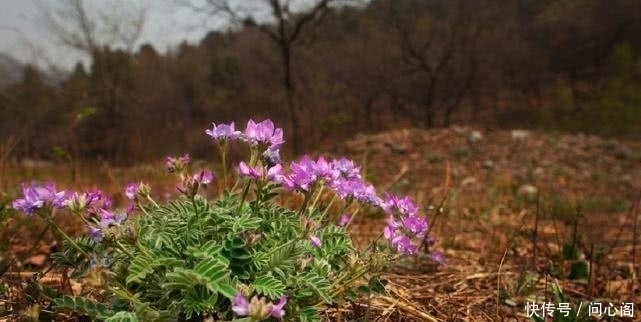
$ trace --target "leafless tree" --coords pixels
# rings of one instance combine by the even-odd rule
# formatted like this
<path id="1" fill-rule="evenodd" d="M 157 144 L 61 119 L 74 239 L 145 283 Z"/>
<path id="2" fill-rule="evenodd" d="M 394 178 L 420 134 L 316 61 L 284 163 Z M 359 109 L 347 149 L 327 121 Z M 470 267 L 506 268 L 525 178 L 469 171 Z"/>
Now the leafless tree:
<path id="1" fill-rule="evenodd" d="M 136 8 L 130 3 L 123 3 L 107 8 L 91 7 L 86 0 L 62 0 L 54 2 L 40 2 L 38 6 L 38 14 L 37 18 L 39 25 L 54 36 L 60 45 L 80 51 L 80 52 L 90 55 L 105 46 L 112 47 L 119 47 L 128 52 L 132 52 L 142 33 L 145 21 L 146 9 L 141 7 Z"/>
<path id="2" fill-rule="evenodd" d="M 294 78 L 293 56 L 296 43 L 300 38 L 305 28 L 319 23 L 327 13 L 332 6 L 351 5 L 358 5 L 367 2 L 363 0 L 315 0 L 309 1 L 297 0 L 245 0 L 241 1 L 227 0 L 176 0 L 181 4 L 199 13 L 205 13 L 210 16 L 226 19 L 230 27 L 238 27 L 244 25 L 255 26 L 265 34 L 278 48 L 282 71 L 281 83 L 284 91 L 292 129 L 292 143 L 294 155 L 301 151 L 301 136 L 299 131 L 301 115 L 306 110 L 296 101 L 297 87 Z"/>
<path id="3" fill-rule="evenodd" d="M 453 2 L 450 9 L 452 18 L 444 20 L 439 19 L 425 12 L 430 12 L 422 7 L 430 4 L 426 2 L 416 1 L 406 1 L 403 5 L 418 6 L 413 10 L 399 9 L 396 3 L 392 5 L 391 11 L 394 16 L 395 28 L 399 35 L 399 44 L 403 61 L 407 68 L 403 73 L 409 77 L 415 75 L 424 80 L 418 82 L 423 89 L 422 101 L 424 124 L 428 129 L 435 125 L 435 113 L 437 90 L 449 72 L 449 69 L 461 48 L 465 19 L 463 12 L 464 1 Z M 409 17 L 401 17 L 397 12 L 414 12 L 419 14 Z M 460 104 L 460 99 L 450 104 Z M 451 111 L 455 106 L 448 107 Z M 465 93 L 459 93 L 459 97 Z M 464 88 L 468 88 L 467 84 Z"/>

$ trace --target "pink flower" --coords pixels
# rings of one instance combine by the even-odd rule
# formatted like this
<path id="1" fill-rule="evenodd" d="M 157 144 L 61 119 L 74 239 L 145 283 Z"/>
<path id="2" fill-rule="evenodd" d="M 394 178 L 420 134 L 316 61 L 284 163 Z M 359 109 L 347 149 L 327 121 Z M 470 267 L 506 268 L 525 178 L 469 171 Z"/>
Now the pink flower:
<path id="1" fill-rule="evenodd" d="M 339 223 L 340 226 L 345 226 L 350 221 L 351 217 L 351 216 L 347 214 L 343 214 L 340 218 Z"/>
<path id="2" fill-rule="evenodd" d="M 271 120 L 267 119 L 261 122 L 257 123 L 250 119 L 247 124 L 243 139 L 254 145 L 263 144 L 267 145 L 270 150 L 276 150 L 284 143 L 283 136 L 283 132 L 282 128 L 276 128 Z"/>
<path id="3" fill-rule="evenodd" d="M 236 139 L 240 138 L 242 134 L 240 131 L 235 131 L 235 123 L 231 122 L 230 124 L 221 124 L 217 125 L 214 123 L 212 123 L 213 128 L 205 130 L 205 133 L 215 140 L 219 140 Z"/>
<path id="4" fill-rule="evenodd" d="M 206 185 L 212 183 L 214 178 L 213 173 L 209 170 L 203 170 L 198 174 L 194 175 L 193 180 L 194 178 L 194 181 L 201 185 Z"/>
<path id="5" fill-rule="evenodd" d="M 239 316 L 247 316 L 249 313 L 249 301 L 239 293 L 235 297 L 232 303 L 232 311 L 238 315 Z"/>
<path id="6" fill-rule="evenodd" d="M 287 303 L 287 298 L 286 296 L 282 296 L 277 304 L 273 304 L 271 310 L 270 315 L 275 318 L 281 320 L 285 315 L 284 307 Z"/>
<path id="7" fill-rule="evenodd" d="M 316 247 L 319 248 L 322 246 L 322 242 L 321 239 L 315 236 L 312 236 L 310 239 L 312 244 Z"/>
<path id="8" fill-rule="evenodd" d="M 262 176 L 262 169 L 260 168 L 251 167 L 244 162 L 245 161 L 241 161 L 239 164 L 238 169 L 240 176 L 251 177 L 256 179 L 260 179 Z"/>

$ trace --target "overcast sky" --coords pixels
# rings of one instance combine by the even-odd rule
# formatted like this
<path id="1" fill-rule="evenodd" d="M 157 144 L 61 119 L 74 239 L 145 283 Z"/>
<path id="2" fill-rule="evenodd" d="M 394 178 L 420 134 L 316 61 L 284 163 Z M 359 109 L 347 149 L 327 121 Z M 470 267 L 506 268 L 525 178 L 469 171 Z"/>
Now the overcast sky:
<path id="1" fill-rule="evenodd" d="M 78 59 L 83 57 L 79 54 L 57 45 L 51 35 L 38 26 L 37 17 L 39 3 L 53 2 L 58 0 L 0 0 L 0 52 L 8 53 L 22 61 L 32 61 L 37 58 L 36 52 L 46 52 L 47 59 L 68 67 L 73 66 Z M 185 39 L 191 42 L 200 40 L 212 26 L 202 26 L 202 19 L 197 19 L 190 11 L 176 7 L 174 0 L 87 0 L 88 5 L 107 6 L 123 6 L 131 3 L 143 6 L 147 9 L 145 28 L 140 43 L 151 42 L 157 50 L 164 52 L 168 47 L 176 44 Z"/>

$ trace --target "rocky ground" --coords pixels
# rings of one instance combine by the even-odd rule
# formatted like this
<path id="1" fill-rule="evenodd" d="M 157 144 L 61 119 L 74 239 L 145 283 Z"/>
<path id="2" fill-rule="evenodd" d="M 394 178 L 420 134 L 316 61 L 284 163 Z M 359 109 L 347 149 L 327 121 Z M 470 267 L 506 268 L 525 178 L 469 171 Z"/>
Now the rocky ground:
<path id="1" fill-rule="evenodd" d="M 509 188 L 522 194 L 531 193 L 539 189 L 555 194 L 560 193 L 568 196 L 588 198 L 632 198 L 641 187 L 641 142 L 626 142 L 585 135 L 557 135 L 534 133 L 523 130 L 483 132 L 465 127 L 454 127 L 445 129 L 433 130 L 405 129 L 366 136 L 362 135 L 335 147 L 334 152 L 366 160 L 368 173 L 375 181 L 386 182 L 406 165 L 407 171 L 401 179 L 397 180 L 395 188 L 429 194 L 437 193 L 446 178 L 450 181 L 450 188 L 462 191 L 481 191 L 499 187 Z"/>

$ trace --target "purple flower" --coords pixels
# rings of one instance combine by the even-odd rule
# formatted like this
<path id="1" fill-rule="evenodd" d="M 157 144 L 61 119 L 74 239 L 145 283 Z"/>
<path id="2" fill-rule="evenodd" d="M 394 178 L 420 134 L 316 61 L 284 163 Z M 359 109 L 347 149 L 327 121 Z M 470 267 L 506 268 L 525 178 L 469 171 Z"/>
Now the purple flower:
<path id="1" fill-rule="evenodd" d="M 384 229 L 384 237 L 389 240 L 393 247 L 398 251 L 407 254 L 414 254 L 418 247 L 411 237 L 404 232 L 402 228 L 403 228 L 402 223 L 398 221 L 391 215 L 388 220 L 388 225 Z"/>
<path id="2" fill-rule="evenodd" d="M 334 169 L 331 162 L 326 161 L 323 157 L 319 157 L 313 165 L 314 172 L 317 177 L 331 183 L 332 181 L 336 179 L 340 176 L 340 172 Z"/>
<path id="3" fill-rule="evenodd" d="M 268 149 L 264 151 L 262 155 L 262 159 L 264 163 L 268 167 L 272 167 L 276 165 L 279 165 L 282 161 L 280 155 L 279 149 Z"/>
<path id="4" fill-rule="evenodd" d="M 345 226 L 350 221 L 351 217 L 351 216 L 347 214 L 343 214 L 340 218 L 339 223 L 340 226 Z"/>
<path id="5" fill-rule="evenodd" d="M 143 182 L 139 183 L 129 183 L 126 187 L 125 192 L 125 196 L 130 200 L 134 200 L 136 199 L 138 194 L 139 194 L 142 183 Z"/>
<path id="6" fill-rule="evenodd" d="M 353 161 L 345 158 L 340 158 L 342 159 L 333 160 L 331 163 L 332 168 L 337 171 L 343 178 L 348 179 L 361 179 L 360 167 L 355 166 Z"/>
<path id="7" fill-rule="evenodd" d="M 99 242 L 103 239 L 104 235 L 104 231 L 110 227 L 116 225 L 121 225 L 128 217 L 127 213 L 123 212 L 119 212 L 115 213 L 104 209 L 100 209 L 100 219 L 96 226 L 90 226 L 89 228 L 90 230 L 89 237 L 95 241 Z"/>
<path id="8" fill-rule="evenodd" d="M 384 237 L 389 240 L 391 240 L 396 236 L 398 228 L 400 227 L 400 223 L 392 216 L 391 215 L 388 219 L 388 223 L 386 227 L 384 229 Z"/>
<path id="9" fill-rule="evenodd" d="M 97 190 L 98 191 L 88 192 L 87 194 L 88 202 L 87 209 L 88 213 L 96 215 L 101 216 L 101 210 L 106 209 L 111 209 L 112 205 L 111 199 L 104 195 L 101 191 Z"/>
<path id="10" fill-rule="evenodd" d="M 267 119 L 259 123 L 255 123 L 251 118 L 248 122 L 243 138 L 252 145 L 264 144 L 273 150 L 277 149 L 284 143 L 283 136 L 283 132 L 282 128 L 275 128 L 273 123 L 271 120 Z"/>
<path id="11" fill-rule="evenodd" d="M 377 194 L 374 186 L 370 184 L 363 183 L 358 186 L 353 192 L 353 197 L 360 202 L 368 204 L 375 206 L 379 206 L 382 202 L 380 198 L 379 198 Z"/>
<path id="12" fill-rule="evenodd" d="M 413 200 L 408 196 L 401 198 L 397 196 L 388 194 L 383 201 L 381 206 L 386 212 L 391 213 L 397 212 L 402 215 L 409 216 L 413 216 L 418 213 L 418 209 Z"/>
<path id="13" fill-rule="evenodd" d="M 298 162 L 292 162 L 290 165 L 290 175 L 286 177 L 284 181 L 285 187 L 291 190 L 296 190 L 309 191 L 318 178 L 315 171 L 316 167 L 316 163 L 307 156 L 305 156 Z"/>
<path id="14" fill-rule="evenodd" d="M 57 208 L 62 208 L 66 206 L 69 198 L 67 191 L 57 191 L 54 183 L 49 182 L 44 185 L 40 185 L 34 182 L 29 185 L 23 183 L 22 188 L 24 198 L 14 200 L 12 204 L 13 208 L 23 212 L 28 215 L 32 215 L 36 213 L 38 209 L 40 209 L 47 205 Z"/>
<path id="15" fill-rule="evenodd" d="M 167 159 L 166 165 L 169 172 L 173 173 L 174 172 L 179 172 L 183 170 L 190 161 L 190 156 L 189 154 L 185 154 L 181 157 L 176 158 L 169 156 Z"/>
<path id="16" fill-rule="evenodd" d="M 322 246 L 322 242 L 321 239 L 315 236 L 311 236 L 313 237 L 310 237 L 311 242 L 315 247 L 320 248 Z"/>
<path id="17" fill-rule="evenodd" d="M 253 167 L 248 166 L 244 161 L 240 161 L 238 168 L 238 171 L 241 176 L 250 177 L 257 179 L 260 179 L 262 176 L 262 172 L 263 172 L 261 168 Z"/>
<path id="18" fill-rule="evenodd" d="M 403 226 L 417 237 L 422 238 L 427 233 L 429 225 L 426 219 L 420 217 L 415 215 L 411 215 L 402 219 Z"/>
<path id="19" fill-rule="evenodd" d="M 217 125 L 214 123 L 212 123 L 213 127 L 210 129 L 205 130 L 205 133 L 215 140 L 223 140 L 232 139 L 232 140 L 240 138 L 242 134 L 240 131 L 235 131 L 235 123 L 231 122 L 230 124 L 221 124 Z"/>
<path id="20" fill-rule="evenodd" d="M 283 168 L 280 164 L 277 164 L 267 170 L 267 179 L 275 183 L 280 184 L 284 181 Z"/>
<path id="21" fill-rule="evenodd" d="M 102 241 L 104 237 L 104 235 L 102 229 L 92 226 L 90 226 L 89 229 L 90 231 L 89 236 L 93 241 L 98 242 Z"/>
<path id="22" fill-rule="evenodd" d="M 115 214 L 109 210 L 103 209 L 98 210 L 100 211 L 99 215 L 101 220 L 108 220 L 113 219 L 115 218 Z"/>
<path id="23" fill-rule="evenodd" d="M 382 202 L 380 198 L 379 198 L 373 185 L 365 183 L 360 179 L 349 179 L 339 178 L 330 183 L 330 185 L 342 199 L 355 199 L 361 202 L 375 206 L 379 206 Z"/>
<path id="24" fill-rule="evenodd" d="M 270 315 L 271 316 L 275 318 L 280 320 L 281 319 L 285 316 L 285 312 L 284 307 L 287 303 L 287 298 L 286 296 L 282 296 L 277 304 L 272 304 Z"/>
<path id="25" fill-rule="evenodd" d="M 249 301 L 243 296 L 239 293 L 235 297 L 232 302 L 232 311 L 235 313 L 239 316 L 247 316 L 249 313 Z"/>
<path id="26" fill-rule="evenodd" d="M 447 262 L 447 260 L 445 256 L 442 252 L 436 251 L 432 251 L 430 255 L 432 260 L 437 263 L 441 265 L 445 265 Z"/>
<path id="27" fill-rule="evenodd" d="M 197 183 L 201 185 L 207 185 L 213 182 L 214 177 L 212 172 L 209 170 L 204 170 L 199 173 L 193 176 L 193 180 Z"/>
<path id="28" fill-rule="evenodd" d="M 409 236 L 405 235 L 398 235 L 391 240 L 392 245 L 400 252 L 403 253 L 410 255 L 414 254 L 418 248 L 416 244 L 411 240 Z"/>

